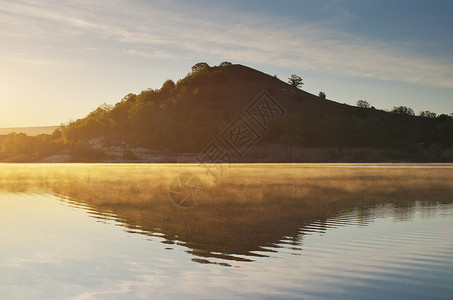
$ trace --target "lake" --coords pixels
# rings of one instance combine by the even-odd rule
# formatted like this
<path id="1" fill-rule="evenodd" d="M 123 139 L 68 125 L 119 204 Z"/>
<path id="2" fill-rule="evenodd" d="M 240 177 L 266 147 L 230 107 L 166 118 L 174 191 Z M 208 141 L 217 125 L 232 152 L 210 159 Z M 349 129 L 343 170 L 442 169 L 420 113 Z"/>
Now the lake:
<path id="1" fill-rule="evenodd" d="M 453 294 L 453 165 L 358 165 L 336 164 L 235 164 L 224 170 L 196 165 L 162 164 L 0 164 L 0 294 L 2 299 L 312 299 L 450 299 Z"/>

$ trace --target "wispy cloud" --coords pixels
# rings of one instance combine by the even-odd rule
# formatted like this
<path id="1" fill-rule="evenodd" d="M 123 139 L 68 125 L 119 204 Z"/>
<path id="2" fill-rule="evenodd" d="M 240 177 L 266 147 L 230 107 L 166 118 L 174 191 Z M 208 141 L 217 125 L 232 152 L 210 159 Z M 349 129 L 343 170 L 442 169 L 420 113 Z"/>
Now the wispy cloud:
<path id="1" fill-rule="evenodd" d="M 432 86 L 453 87 L 453 66 L 451 61 L 421 55 L 400 45 L 370 40 L 316 24 L 306 24 L 297 21 L 245 15 L 235 11 L 219 11 L 193 7 L 177 2 L 167 4 L 158 1 L 151 4 L 142 2 L 102 1 L 90 2 L 78 1 L 67 3 L 56 1 L 39 2 L 25 1 L 0 5 L 0 16 L 8 15 L 1 26 L 17 26 L 18 20 L 25 22 L 32 22 L 34 26 L 34 38 L 41 36 L 47 38 L 54 33 L 48 32 L 49 28 L 56 28 L 57 33 L 68 38 L 89 36 L 105 43 L 127 55 L 134 55 L 146 58 L 173 59 L 186 59 L 190 57 L 204 57 L 212 59 L 238 61 L 251 64 L 263 64 L 307 70 L 320 70 L 324 72 L 355 77 L 399 81 Z M 28 27 L 24 29 L 19 26 L 9 34 L 27 35 Z M 104 48 L 105 45 L 84 45 L 80 48 Z"/>

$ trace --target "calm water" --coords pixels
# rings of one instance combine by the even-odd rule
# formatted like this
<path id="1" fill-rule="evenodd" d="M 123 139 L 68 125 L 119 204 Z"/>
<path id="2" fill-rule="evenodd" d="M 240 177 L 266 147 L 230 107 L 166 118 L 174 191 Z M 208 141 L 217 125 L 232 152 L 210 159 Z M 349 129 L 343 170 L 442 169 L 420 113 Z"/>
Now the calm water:
<path id="1" fill-rule="evenodd" d="M 0 165 L 0 299 L 145 299 L 174 298 L 205 299 L 221 298 L 284 299 L 332 299 L 450 299 L 453 294 L 453 166 L 425 166 L 419 167 L 384 166 L 310 165 L 234 165 L 216 179 L 202 167 L 193 165 L 130 165 L 43 164 L 39 165 Z"/>

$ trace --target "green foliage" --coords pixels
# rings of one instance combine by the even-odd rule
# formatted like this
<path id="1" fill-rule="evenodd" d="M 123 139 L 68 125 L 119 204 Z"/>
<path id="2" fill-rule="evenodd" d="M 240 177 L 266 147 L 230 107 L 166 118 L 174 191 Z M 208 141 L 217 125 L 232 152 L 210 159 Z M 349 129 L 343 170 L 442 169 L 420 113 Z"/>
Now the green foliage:
<path id="1" fill-rule="evenodd" d="M 210 81 L 218 83 L 229 79 L 226 75 L 217 70 L 209 69 L 209 73 L 204 72 L 207 66 L 202 63 L 195 68 L 197 72 L 190 74 L 176 84 L 171 80 L 167 80 L 159 90 L 147 89 L 137 95 L 129 94 L 112 107 L 102 106 L 84 118 L 70 123 L 61 129 L 64 142 L 69 145 L 79 145 L 72 150 L 77 155 L 90 155 L 85 144 L 80 144 L 79 141 L 85 142 L 92 138 L 104 136 L 104 145 L 117 145 L 121 140 L 132 146 L 141 146 L 155 148 L 164 148 L 181 151 L 193 151 L 203 142 L 207 142 L 222 130 L 217 125 L 222 122 L 225 109 L 223 103 L 225 97 L 222 88 L 212 88 L 206 85 Z M 198 100 L 194 108 L 194 100 Z"/>
<path id="2" fill-rule="evenodd" d="M 165 99 L 171 96 L 174 96 L 176 84 L 171 80 L 170 79 L 166 81 L 165 81 L 160 90 L 160 97 L 163 99 Z"/>
<path id="3" fill-rule="evenodd" d="M 229 106 L 226 92 L 229 87 L 228 82 L 237 76 L 234 80 L 249 80 L 253 75 L 236 74 L 222 69 L 232 65 L 225 61 L 218 67 L 210 67 L 205 63 L 195 64 L 191 73 L 176 83 L 171 80 L 166 80 L 160 89 L 147 89 L 137 95 L 130 93 L 113 106 L 104 104 L 95 109 L 84 118 L 73 121 L 50 134 L 33 137 L 15 133 L 0 138 L 0 158 L 11 156 L 24 156 L 26 161 L 58 153 L 65 149 L 69 149 L 75 160 L 97 160 L 107 157 L 102 149 L 91 147 L 89 141 L 94 138 L 104 137 L 103 146 L 114 146 L 126 144 L 131 147 L 144 147 L 182 152 L 195 152 L 216 138 L 237 117 L 234 106 Z M 437 116 L 429 111 L 421 112 L 422 118 L 412 118 L 413 110 L 404 106 L 394 107 L 392 115 L 375 110 L 354 109 L 344 106 L 327 105 L 327 102 L 314 102 L 321 108 L 326 106 L 327 110 L 289 111 L 286 116 L 271 123 L 268 132 L 262 139 L 263 144 L 270 143 L 283 144 L 289 147 L 328 147 L 332 149 L 329 157 L 333 162 L 345 158 L 343 148 L 380 148 L 383 156 L 392 159 L 404 158 L 403 153 L 408 153 L 416 158 L 425 148 L 438 161 L 443 148 L 453 147 L 453 117 L 445 114 Z M 358 150 L 352 153 L 352 159 L 365 162 L 372 154 L 363 150 Z M 310 96 L 303 97 L 302 93 L 296 93 L 294 103 L 310 106 Z M 298 87 L 302 85 L 302 78 L 293 74 L 289 83 Z M 136 156 L 130 149 L 123 152 L 123 159 L 136 160 Z M 370 108 L 369 102 L 358 100 L 357 107 Z M 268 93 L 273 94 L 272 85 L 267 86 Z M 318 96 L 325 99 L 326 95 L 321 91 Z"/>
<path id="4" fill-rule="evenodd" d="M 295 74 L 293 74 L 288 78 L 288 82 L 291 86 L 299 88 L 300 87 L 304 84 L 302 78 Z"/>
<path id="5" fill-rule="evenodd" d="M 155 110 L 156 110 L 154 102 L 148 102 L 136 101 L 130 108 L 128 114 L 128 120 L 129 124 L 132 129 L 141 131 L 141 132 L 145 133 L 152 129 L 154 118 Z"/>
<path id="6" fill-rule="evenodd" d="M 415 114 L 412 108 L 404 106 L 399 106 L 397 107 L 392 107 L 394 108 L 390 111 L 393 113 L 401 115 L 405 115 L 414 116 Z"/>
<path id="7" fill-rule="evenodd" d="M 105 152 L 101 149 L 97 149 L 93 148 L 85 141 L 79 141 L 71 147 L 71 154 L 77 159 L 81 158 L 82 159 L 93 159 L 93 160 L 102 158 L 106 156 Z"/>
<path id="8" fill-rule="evenodd" d="M 326 99 L 326 95 L 325 92 L 321 91 L 318 93 L 318 97 L 321 99 L 325 99 L 324 100 Z"/>
<path id="9" fill-rule="evenodd" d="M 370 108 L 370 104 L 367 101 L 363 100 L 358 100 L 356 105 L 358 106 L 356 107 L 365 108 Z"/>
<path id="10" fill-rule="evenodd" d="M 436 118 L 436 116 L 437 114 L 433 112 L 427 111 L 421 111 L 419 115 L 419 116 L 429 118 Z"/>
<path id="11" fill-rule="evenodd" d="M 233 64 L 231 62 L 225 61 L 221 63 L 220 64 L 219 66 L 221 67 L 225 67 L 230 66 Z"/>
<path id="12" fill-rule="evenodd" d="M 237 116 L 233 106 L 229 106 L 226 90 L 229 86 L 224 84 L 233 78 L 230 70 L 220 70 L 230 65 L 222 63 L 219 67 L 210 67 L 204 62 L 195 65 L 191 73 L 176 83 L 168 79 L 160 89 L 147 89 L 138 94 L 129 94 L 113 106 L 104 104 L 94 110 L 84 118 L 73 121 L 50 134 L 31 138 L 23 134 L 11 134 L 0 140 L 0 145 L 3 155 L 29 154 L 38 157 L 69 149 L 76 159 L 98 159 L 106 156 L 101 149 L 93 149 L 89 143 L 92 138 L 104 137 L 103 146 L 124 145 L 186 152 L 201 151 L 200 147 L 207 144 L 218 136 Z M 338 150 L 341 156 L 341 149 L 348 147 L 363 147 L 388 148 L 406 151 L 425 144 L 427 148 L 434 143 L 440 147 L 453 147 L 453 118 L 448 115 L 436 116 L 428 111 L 419 114 L 425 118 L 402 117 L 398 115 L 413 115 L 413 111 L 406 107 L 395 107 L 392 114 L 371 110 L 355 109 L 344 106 L 334 106 L 327 103 L 315 102 L 320 107 L 328 107 L 323 111 L 315 109 L 310 113 L 304 110 L 288 112 L 286 116 L 270 124 L 269 131 L 262 139 L 262 143 L 273 143 L 304 147 L 330 147 Z M 311 95 L 294 103 L 310 106 Z M 357 152 L 353 157 L 366 160 L 368 153 Z M 370 108 L 368 102 L 359 99 L 357 107 Z M 294 83 L 296 87 L 302 85 L 302 79 L 294 74 Z M 135 159 L 130 152 L 124 152 L 122 156 L 126 159 Z M 321 91 L 318 96 L 325 99 L 325 93 Z M 272 84 L 266 89 L 273 94 Z M 340 158 L 331 155 L 332 161 Z M 299 92 L 294 97 L 303 97 Z"/>
<path id="13" fill-rule="evenodd" d="M 52 140 L 57 140 L 61 138 L 62 136 L 61 130 L 58 128 L 53 131 L 51 136 Z"/>
<path id="14" fill-rule="evenodd" d="M 30 137 L 23 133 L 11 133 L 6 136 L 2 141 L 0 145 L 0 149 L 4 156 L 26 155 L 31 159 L 36 159 L 38 158 L 55 154 L 59 152 L 63 149 L 62 143 L 57 140 L 55 140 L 54 135 L 43 134 L 35 137 Z"/>
<path id="15" fill-rule="evenodd" d="M 437 119 L 443 122 L 453 121 L 453 116 L 451 116 L 444 114 L 440 114 L 442 115 L 437 116 Z"/>
<path id="16" fill-rule="evenodd" d="M 134 102 L 136 99 L 136 95 L 132 93 L 130 93 L 128 94 L 122 98 L 121 102 Z"/>
<path id="17" fill-rule="evenodd" d="M 308 147 L 322 147 L 349 148 L 361 147 L 382 148 L 388 147 L 408 152 L 415 145 L 424 145 L 429 146 L 432 142 L 447 147 L 453 146 L 453 119 L 447 116 L 440 119 L 422 118 L 401 118 L 395 115 L 380 113 L 376 115 L 372 113 L 364 114 L 360 110 L 340 109 L 324 115 L 320 118 L 308 116 L 302 112 L 292 113 L 277 121 L 269 128 L 269 132 L 265 137 L 266 142 Z M 353 156 L 359 160 L 365 160 L 368 156 L 359 154 Z"/>
<path id="18" fill-rule="evenodd" d="M 3 152 L 7 153 L 9 155 L 14 155 L 27 153 L 31 153 L 33 150 L 33 140 L 25 134 L 23 133 L 11 133 L 7 135 L 3 141 L 2 146 L 1 148 Z"/>
<path id="19" fill-rule="evenodd" d="M 209 71 L 210 70 L 210 66 L 206 63 L 205 62 L 201 62 L 196 64 L 191 68 L 192 70 L 192 74 L 200 73 L 204 73 Z"/>
<path id="20" fill-rule="evenodd" d="M 197 87 L 202 85 L 206 85 L 208 82 L 208 72 L 197 72 L 195 73 L 190 73 L 184 78 L 178 81 L 178 86 L 195 87 Z"/>

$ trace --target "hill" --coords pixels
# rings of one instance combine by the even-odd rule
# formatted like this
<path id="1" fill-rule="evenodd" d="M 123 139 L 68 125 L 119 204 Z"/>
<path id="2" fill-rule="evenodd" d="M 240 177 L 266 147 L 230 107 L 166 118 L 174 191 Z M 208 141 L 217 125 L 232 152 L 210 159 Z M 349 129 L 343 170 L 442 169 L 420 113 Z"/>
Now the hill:
<path id="1" fill-rule="evenodd" d="M 424 117 L 412 116 L 410 109 L 400 107 L 391 112 L 342 104 L 306 92 L 279 79 L 248 67 L 224 62 L 218 66 L 211 67 L 205 63 L 195 64 L 188 75 L 176 82 L 168 79 L 159 90 L 147 89 L 138 94 L 129 94 L 113 106 L 102 105 L 85 117 L 60 128 L 47 137 L 37 137 L 39 146 L 28 144 L 28 151 L 34 150 L 37 157 L 41 157 L 40 147 L 48 150 L 57 148 L 71 154 L 74 160 L 111 161 L 171 161 L 214 162 L 220 158 L 241 162 L 304 162 L 367 161 L 453 161 L 453 119 L 447 115 Z M 3 152 L 12 151 L 16 156 L 22 151 L 10 146 L 17 142 L 18 135 L 3 142 Z"/>
<path id="2" fill-rule="evenodd" d="M 42 134 L 50 134 L 56 129 L 60 127 L 58 126 L 43 126 L 39 127 L 18 127 L 4 128 L 0 128 L 0 135 L 5 135 L 16 132 L 17 133 L 23 133 L 29 136 L 36 136 Z"/>

